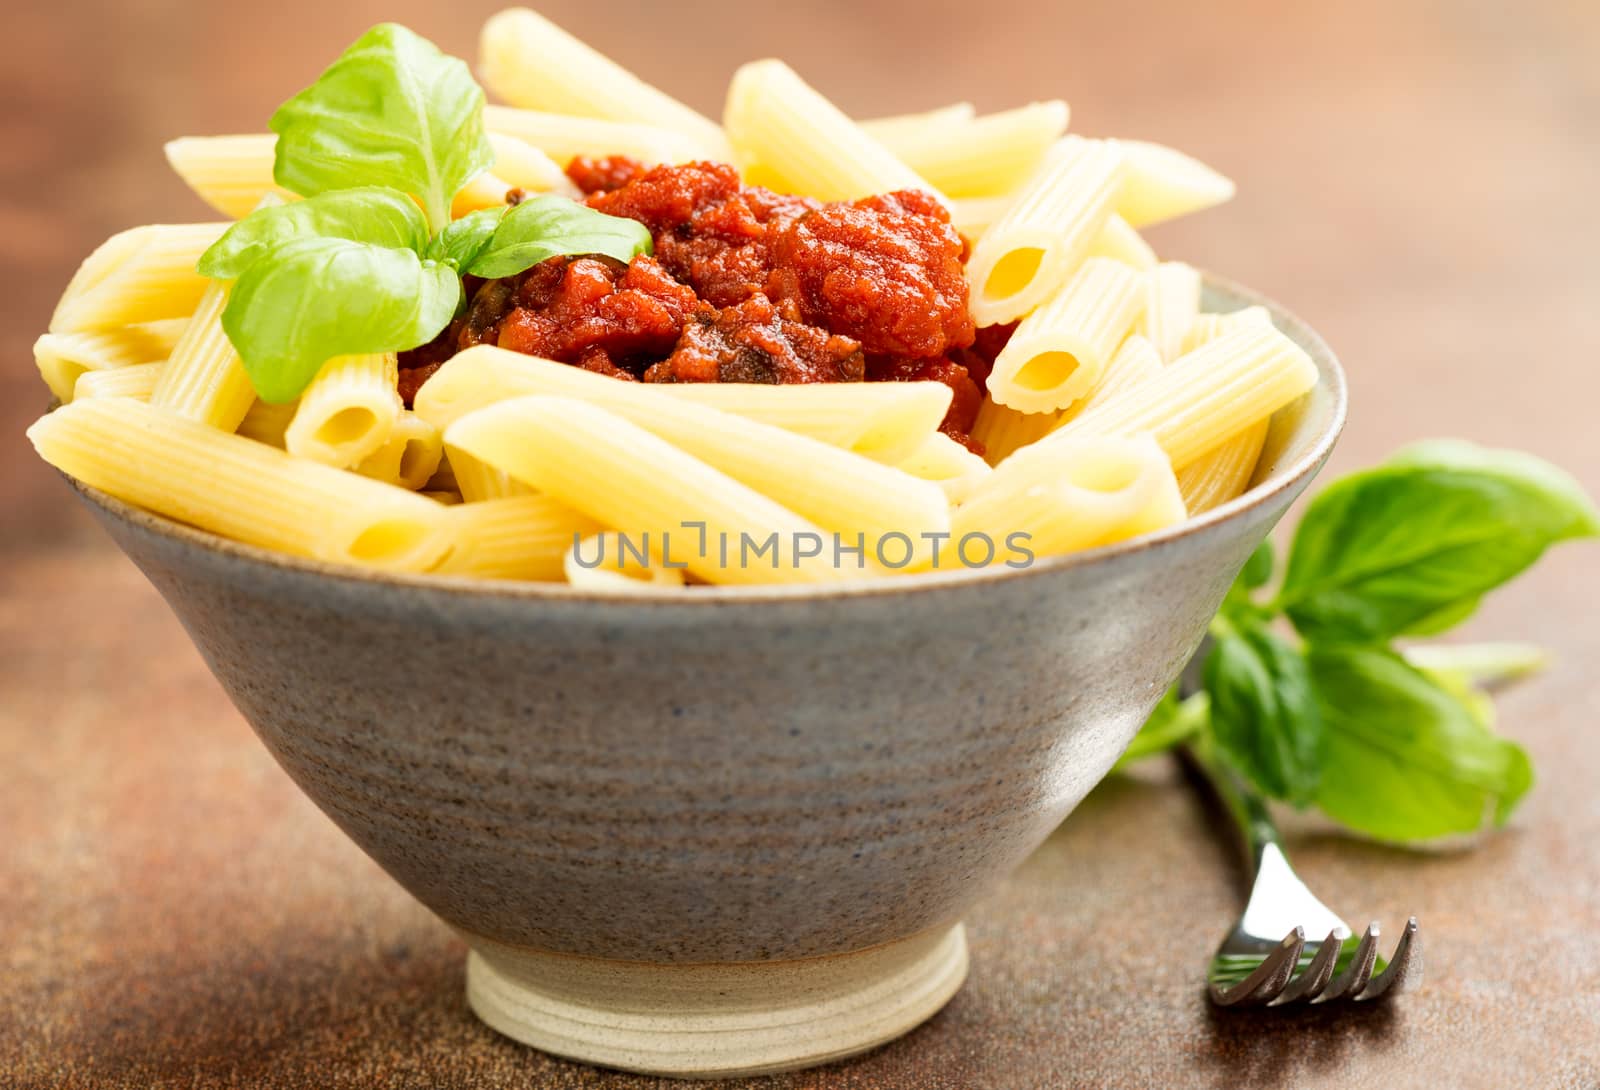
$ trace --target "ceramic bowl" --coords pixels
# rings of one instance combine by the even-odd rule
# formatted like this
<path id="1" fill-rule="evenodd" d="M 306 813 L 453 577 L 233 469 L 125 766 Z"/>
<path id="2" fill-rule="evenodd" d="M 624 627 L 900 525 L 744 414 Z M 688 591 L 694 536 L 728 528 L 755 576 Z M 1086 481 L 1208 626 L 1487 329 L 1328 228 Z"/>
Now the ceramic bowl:
<path id="1" fill-rule="evenodd" d="M 1327 458 L 1344 418 L 1343 376 L 1326 346 L 1298 320 L 1274 306 L 1274 320 L 1316 360 L 1321 382 L 1305 401 L 1276 418 L 1255 486 L 1243 497 L 1167 532 L 1019 569 L 945 572 L 834 589 L 700 588 L 675 596 L 597 597 L 559 586 L 375 574 L 299 560 L 223 540 L 80 488 L 90 507 L 175 610 L 221 684 L 288 774 L 358 845 L 469 943 L 468 994 L 473 1009 L 493 1028 L 553 1053 L 614 1067 L 667 1075 L 733 1075 L 806 1066 L 864 1050 L 902 1033 L 934 1013 L 959 987 L 967 966 L 960 917 L 1032 851 L 1106 773 L 1190 655 L 1243 563 Z M 1226 310 L 1264 300 L 1212 280 L 1207 307 Z"/>

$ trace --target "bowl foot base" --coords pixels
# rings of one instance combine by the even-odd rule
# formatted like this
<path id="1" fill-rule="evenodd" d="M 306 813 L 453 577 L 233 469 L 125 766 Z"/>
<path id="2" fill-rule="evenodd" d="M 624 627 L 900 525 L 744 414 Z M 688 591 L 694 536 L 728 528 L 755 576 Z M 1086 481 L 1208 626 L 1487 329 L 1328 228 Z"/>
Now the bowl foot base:
<path id="1" fill-rule="evenodd" d="M 857 953 L 785 962 L 679 965 L 647 964 L 575 957 L 507 946 L 470 934 L 466 994 L 472 1010 L 490 1027 L 518 1041 L 560 1056 L 611 1068 L 675 1077 L 730 1077 L 805 1068 L 866 1051 L 906 1033 L 938 1011 L 956 993 L 967 973 L 967 948 L 960 923 Z"/>

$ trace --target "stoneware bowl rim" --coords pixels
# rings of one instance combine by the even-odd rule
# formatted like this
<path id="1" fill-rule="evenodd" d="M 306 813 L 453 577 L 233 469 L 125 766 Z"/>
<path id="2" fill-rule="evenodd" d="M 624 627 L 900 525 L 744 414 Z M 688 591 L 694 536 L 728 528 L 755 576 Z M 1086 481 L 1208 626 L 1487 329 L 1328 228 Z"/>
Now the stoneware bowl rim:
<path id="1" fill-rule="evenodd" d="M 1266 306 L 1276 324 L 1305 347 L 1318 369 L 1318 385 L 1330 397 L 1326 424 L 1304 451 L 1261 483 L 1232 500 L 1166 529 L 1108 546 L 1043 558 L 1025 568 L 992 567 L 901 575 L 836 584 L 698 586 L 688 593 L 652 591 L 599 593 L 552 582 L 525 582 L 423 573 L 392 572 L 300 557 L 240 542 L 152 513 L 68 477 L 68 482 L 90 502 L 114 517 L 181 544 L 224 555 L 243 563 L 281 569 L 346 584 L 371 584 L 471 598 L 554 600 L 636 608 L 728 607 L 785 601 L 897 596 L 955 587 L 1037 577 L 1075 567 L 1090 566 L 1112 556 L 1145 551 L 1200 534 L 1265 503 L 1318 470 L 1342 432 L 1347 412 L 1347 382 L 1337 358 L 1319 334 L 1298 316 L 1267 297 L 1227 279 L 1203 271 L 1205 288 L 1243 306 Z"/>

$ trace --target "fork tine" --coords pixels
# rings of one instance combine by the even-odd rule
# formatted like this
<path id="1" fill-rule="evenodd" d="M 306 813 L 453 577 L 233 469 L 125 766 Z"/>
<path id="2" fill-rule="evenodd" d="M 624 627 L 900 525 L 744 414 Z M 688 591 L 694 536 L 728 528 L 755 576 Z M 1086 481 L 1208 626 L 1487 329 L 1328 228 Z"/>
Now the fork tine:
<path id="1" fill-rule="evenodd" d="M 1261 1005 L 1271 1001 L 1281 993 L 1293 975 L 1305 944 L 1305 932 L 1297 925 L 1246 979 L 1224 989 L 1213 983 L 1210 987 L 1212 1001 L 1220 1006 L 1247 1005 Z"/>
<path id="2" fill-rule="evenodd" d="M 1277 1005 L 1287 1004 L 1301 1000 L 1315 999 L 1326 987 L 1333 975 L 1342 943 L 1342 937 L 1339 929 L 1335 929 L 1324 939 L 1311 963 L 1297 976 L 1273 1002 Z"/>
<path id="3" fill-rule="evenodd" d="M 1423 969 L 1423 956 L 1417 917 L 1413 916 L 1408 921 L 1394 954 L 1385 970 L 1371 981 L 1368 987 L 1354 998 L 1361 1001 L 1375 1000 L 1388 995 L 1393 995 L 1417 986 L 1421 981 Z"/>
<path id="4" fill-rule="evenodd" d="M 1365 989 L 1370 979 L 1376 961 L 1379 924 L 1375 921 L 1369 924 L 1346 971 L 1333 981 L 1315 1002 L 1325 1002 L 1355 996 Z"/>

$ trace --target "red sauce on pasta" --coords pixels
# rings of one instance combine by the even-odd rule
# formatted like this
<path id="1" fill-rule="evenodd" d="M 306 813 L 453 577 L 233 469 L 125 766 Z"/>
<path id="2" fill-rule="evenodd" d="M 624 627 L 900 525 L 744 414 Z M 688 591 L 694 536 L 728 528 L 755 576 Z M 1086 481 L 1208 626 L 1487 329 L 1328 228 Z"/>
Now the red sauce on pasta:
<path id="1" fill-rule="evenodd" d="M 942 429 L 967 444 L 987 373 L 1009 330 L 976 332 L 969 316 L 964 244 L 941 205 L 922 192 L 902 191 L 851 202 L 825 203 L 741 185 L 734 167 L 706 162 L 648 168 L 622 157 L 576 158 L 567 171 L 596 210 L 637 220 L 652 232 L 655 253 L 625 265 L 602 258 L 553 258 L 512 278 L 467 281 L 470 306 L 434 343 L 401 355 L 402 394 L 408 398 L 450 354 L 486 342 L 628 380 L 652 382 L 743 382 L 772 383 L 933 380 L 951 385 L 955 397 Z"/>

